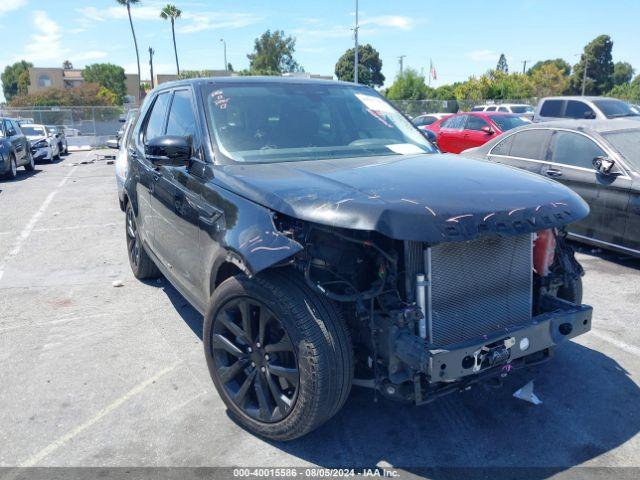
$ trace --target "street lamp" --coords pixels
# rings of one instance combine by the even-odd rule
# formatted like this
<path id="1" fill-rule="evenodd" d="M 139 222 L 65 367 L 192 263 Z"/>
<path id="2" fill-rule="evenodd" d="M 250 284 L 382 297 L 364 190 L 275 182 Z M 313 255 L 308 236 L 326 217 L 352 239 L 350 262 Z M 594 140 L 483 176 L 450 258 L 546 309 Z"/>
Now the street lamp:
<path id="1" fill-rule="evenodd" d="M 226 50 L 226 42 L 225 40 L 221 38 L 220 41 L 221 42 L 223 43 L 224 57 L 224 70 L 227 71 L 228 71 L 227 55 Z"/>

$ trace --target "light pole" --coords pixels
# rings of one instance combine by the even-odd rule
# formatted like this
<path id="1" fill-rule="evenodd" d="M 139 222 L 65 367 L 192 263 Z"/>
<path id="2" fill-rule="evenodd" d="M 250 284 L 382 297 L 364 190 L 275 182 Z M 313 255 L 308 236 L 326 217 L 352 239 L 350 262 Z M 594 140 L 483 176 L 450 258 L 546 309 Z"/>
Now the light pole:
<path id="1" fill-rule="evenodd" d="M 226 42 L 225 40 L 221 38 L 220 41 L 223 45 L 224 57 L 224 70 L 227 71 L 228 71 L 227 55 L 226 50 Z"/>
<path id="2" fill-rule="evenodd" d="M 403 59 L 407 56 L 405 55 L 400 55 L 398 58 L 399 63 L 400 75 L 401 77 L 403 74 Z"/>
<path id="3" fill-rule="evenodd" d="M 584 68 L 582 86 L 582 96 L 585 96 L 586 86 L 587 75 L 588 63 L 588 58 L 585 54 L 584 57 Z"/>
<path id="4" fill-rule="evenodd" d="M 358 21 L 358 0 L 355 0 L 355 21 L 354 34 L 355 48 L 354 53 L 355 51 L 354 60 L 354 83 L 358 84 L 358 69 L 359 63 L 358 40 L 358 32 L 359 28 Z"/>
<path id="5" fill-rule="evenodd" d="M 155 50 L 151 47 L 149 47 L 149 62 L 150 66 L 151 82 L 151 88 L 153 89 L 155 86 L 154 80 L 153 63 L 153 56 L 155 52 Z"/>

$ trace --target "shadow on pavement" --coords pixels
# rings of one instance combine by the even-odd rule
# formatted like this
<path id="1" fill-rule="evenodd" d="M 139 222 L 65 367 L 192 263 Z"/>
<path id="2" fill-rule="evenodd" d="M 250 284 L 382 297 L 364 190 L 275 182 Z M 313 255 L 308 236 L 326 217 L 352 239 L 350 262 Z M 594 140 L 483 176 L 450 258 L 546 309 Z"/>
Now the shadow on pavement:
<path id="1" fill-rule="evenodd" d="M 622 266 L 640 270 L 640 258 L 635 257 L 628 255 L 587 245 L 574 242 L 571 242 L 572 247 L 579 253 L 592 256 Z"/>
<path id="2" fill-rule="evenodd" d="M 4 182 L 5 183 L 13 183 L 21 181 L 26 180 L 40 173 L 43 170 L 39 170 L 36 165 L 36 169 L 32 171 L 26 171 L 21 167 L 19 167 L 17 176 L 13 179 L 8 179 L 0 176 L 0 183 Z"/>
<path id="3" fill-rule="evenodd" d="M 434 478 L 475 477 L 480 467 L 493 478 L 504 478 L 507 474 L 519 478 L 545 478 L 593 459 L 618 447 L 640 432 L 640 390 L 628 372 L 613 359 L 597 351 L 573 342 L 560 345 L 552 361 L 543 366 L 517 371 L 498 389 L 476 385 L 472 390 L 442 398 L 430 404 L 418 407 L 393 402 L 378 395 L 375 402 L 372 390 L 354 387 L 343 409 L 331 420 L 305 437 L 291 442 L 267 442 L 279 449 L 304 461 L 324 467 L 341 467 L 374 468 L 382 462 L 405 472 Z M 198 337 L 202 339 L 202 316 L 164 279 L 156 285 L 162 288 L 185 322 Z M 543 403 L 537 406 L 512 397 L 513 392 L 533 378 L 536 393 Z M 256 467 L 260 465 L 260 458 L 255 458 Z"/>

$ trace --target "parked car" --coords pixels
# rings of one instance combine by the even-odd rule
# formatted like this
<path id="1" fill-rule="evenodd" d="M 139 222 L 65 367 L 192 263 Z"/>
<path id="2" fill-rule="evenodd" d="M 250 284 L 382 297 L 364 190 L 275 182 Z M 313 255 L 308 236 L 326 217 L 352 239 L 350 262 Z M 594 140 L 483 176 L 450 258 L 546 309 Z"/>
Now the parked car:
<path id="1" fill-rule="evenodd" d="M 43 160 L 52 163 L 54 159 L 60 159 L 60 152 L 58 140 L 51 129 L 45 125 L 37 124 L 23 124 L 20 128 L 26 136 L 30 143 L 31 147 L 31 153 L 35 161 Z"/>
<path id="2" fill-rule="evenodd" d="M 535 122 L 563 119 L 576 119 L 603 120 L 619 118 L 631 117 L 635 119 L 640 119 L 640 115 L 626 102 L 613 98 L 593 96 L 566 96 L 564 97 L 547 97 L 540 100 L 536 108 L 533 120 Z"/>
<path id="3" fill-rule="evenodd" d="M 126 179 L 128 168 L 128 147 L 130 143 L 131 134 L 133 130 L 133 126 L 137 118 L 138 109 L 133 109 L 129 111 L 132 113 L 127 118 L 124 128 L 123 136 L 121 140 L 115 162 L 115 174 L 120 208 L 124 213 L 125 209 L 124 184 Z"/>
<path id="4" fill-rule="evenodd" d="M 432 113 L 420 115 L 412 119 L 412 123 L 419 128 L 428 126 L 437 121 L 452 115 L 452 113 Z"/>
<path id="5" fill-rule="evenodd" d="M 61 154 L 68 154 L 68 144 L 63 126 L 53 126 L 49 125 L 48 128 L 53 132 L 54 136 L 58 141 L 58 147 Z"/>
<path id="6" fill-rule="evenodd" d="M 34 171 L 34 161 L 30 151 L 29 141 L 22 131 L 17 121 L 9 118 L 0 117 L 0 177 L 4 177 L 12 179 L 17 176 L 17 169 L 22 166 L 28 171 Z"/>
<path id="7" fill-rule="evenodd" d="M 211 377 L 230 414 L 248 430 L 270 439 L 289 440 L 306 434 L 333 416 L 345 402 L 354 381 L 392 399 L 421 404 L 486 379 L 503 377 L 518 368 L 547 360 L 553 347 L 590 329 L 591 307 L 581 304 L 581 269 L 558 229 L 589 214 L 587 204 L 566 186 L 513 168 L 437 153 L 416 128 L 378 93 L 365 86 L 342 82 L 280 77 L 222 77 L 164 83 L 147 94 L 132 134 L 125 191 L 127 249 L 133 274 L 140 279 L 164 275 L 203 316 L 203 346 Z"/>
<path id="8" fill-rule="evenodd" d="M 481 145 L 508 130 L 531 123 L 517 114 L 509 114 L 494 112 L 467 112 L 451 116 L 425 127 L 436 133 L 438 146 L 442 152 L 459 153 L 464 150 Z"/>
<path id="9" fill-rule="evenodd" d="M 517 104 L 508 103 L 504 104 L 481 105 L 475 106 L 470 110 L 473 112 L 498 112 L 519 114 L 528 118 L 532 120 L 534 113 L 534 109 L 531 105 L 525 104 Z"/>
<path id="10" fill-rule="evenodd" d="M 571 188 L 589 204 L 591 213 L 586 218 L 571 224 L 568 229 L 570 238 L 640 257 L 640 124 L 632 120 L 577 121 L 565 120 L 526 126 L 508 133 L 478 148 L 463 152 L 465 156 L 488 160 L 521 168 L 553 179 Z"/>

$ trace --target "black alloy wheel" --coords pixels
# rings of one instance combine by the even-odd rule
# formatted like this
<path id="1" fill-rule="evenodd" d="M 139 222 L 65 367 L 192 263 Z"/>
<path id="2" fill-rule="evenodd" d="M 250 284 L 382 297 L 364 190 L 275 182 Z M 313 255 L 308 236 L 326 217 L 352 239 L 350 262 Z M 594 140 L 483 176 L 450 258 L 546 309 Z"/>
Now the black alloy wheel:
<path id="1" fill-rule="evenodd" d="M 137 232 L 137 228 L 133 208 L 129 208 L 126 213 L 126 232 L 127 244 L 129 259 L 133 267 L 136 267 L 140 265 L 140 249 Z"/>
<path id="2" fill-rule="evenodd" d="M 246 297 L 240 297 L 230 300 L 220 308 L 214 320 L 211 336 L 212 355 L 217 376 L 228 397 L 238 409 L 248 416 L 261 422 L 269 423 L 281 421 L 290 413 L 297 399 L 300 380 L 296 355 L 293 344 L 280 321 L 266 305 L 257 299 Z"/>

